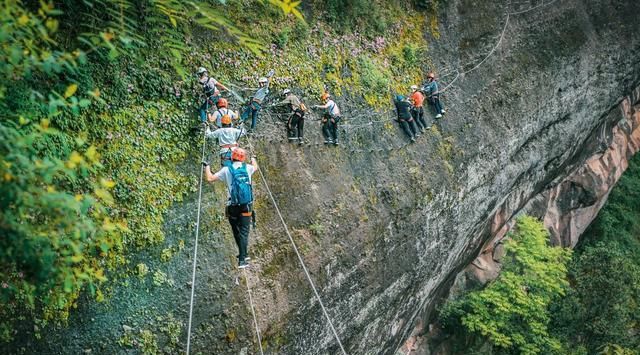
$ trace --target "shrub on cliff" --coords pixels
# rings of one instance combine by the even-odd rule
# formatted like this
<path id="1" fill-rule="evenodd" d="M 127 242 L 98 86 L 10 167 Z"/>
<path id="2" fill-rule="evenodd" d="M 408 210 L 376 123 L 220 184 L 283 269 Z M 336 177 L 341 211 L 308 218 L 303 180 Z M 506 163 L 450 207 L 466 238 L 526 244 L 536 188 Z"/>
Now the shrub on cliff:
<path id="1" fill-rule="evenodd" d="M 506 244 L 506 254 L 500 276 L 483 289 L 468 293 L 459 299 L 446 304 L 441 315 L 445 329 L 461 335 L 470 344 L 483 344 L 487 339 L 496 353 L 548 354 L 560 351 L 561 343 L 549 334 L 548 327 L 550 316 L 548 307 L 552 300 L 563 295 L 568 284 L 566 278 L 567 269 L 566 265 L 570 257 L 571 250 L 549 246 L 549 236 L 542 223 L 531 217 L 522 217 L 518 221 L 516 230 L 510 236 Z"/>

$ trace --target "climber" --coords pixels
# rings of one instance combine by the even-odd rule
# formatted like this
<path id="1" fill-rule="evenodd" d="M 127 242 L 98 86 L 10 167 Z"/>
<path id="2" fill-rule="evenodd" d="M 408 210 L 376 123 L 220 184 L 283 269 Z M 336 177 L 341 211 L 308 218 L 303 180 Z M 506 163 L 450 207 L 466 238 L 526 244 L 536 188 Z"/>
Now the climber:
<path id="1" fill-rule="evenodd" d="M 411 105 L 406 99 L 403 95 L 396 95 L 394 101 L 397 111 L 398 116 L 397 120 L 406 134 L 410 137 L 411 142 L 415 142 L 417 137 L 420 135 L 410 111 Z"/>
<path id="2" fill-rule="evenodd" d="M 341 120 L 341 116 L 340 111 L 337 105 L 334 101 L 330 99 L 331 97 L 328 92 L 324 92 L 321 96 L 321 100 L 323 103 L 323 105 L 315 105 L 314 108 L 319 108 L 325 110 L 322 120 L 323 125 L 322 127 L 324 139 L 324 144 L 331 144 L 338 145 L 338 124 Z"/>
<path id="3" fill-rule="evenodd" d="M 414 120 L 420 129 L 423 134 L 425 129 L 430 129 L 431 127 L 430 125 L 428 126 L 424 118 L 424 112 L 423 108 L 424 96 L 418 89 L 418 85 L 412 85 L 411 87 L 412 93 L 410 97 L 411 107 L 411 114 Z"/>
<path id="4" fill-rule="evenodd" d="M 273 105 L 275 106 L 288 105 L 291 111 L 291 114 L 287 122 L 287 134 L 289 141 L 298 141 L 298 144 L 303 144 L 303 137 L 304 119 L 306 107 L 297 96 L 290 91 L 290 89 L 284 89 L 283 92 L 284 100 Z"/>
<path id="5" fill-rule="evenodd" d="M 435 79 L 435 75 L 433 72 L 429 72 L 427 76 L 428 82 L 424 85 L 423 90 L 429 99 L 430 104 L 434 107 L 436 114 L 435 118 L 441 118 L 444 113 L 446 112 L 440 102 L 439 97 L 439 93 L 437 81 Z"/>
<path id="6" fill-rule="evenodd" d="M 205 134 L 207 138 L 216 138 L 220 148 L 219 153 L 221 164 L 221 166 L 230 166 L 233 152 L 238 146 L 237 140 L 245 134 L 244 128 L 240 129 L 231 127 L 231 115 L 226 114 L 221 117 L 221 128 L 211 131 L 208 126 Z"/>
<path id="7" fill-rule="evenodd" d="M 254 130 L 259 116 L 259 113 L 262 107 L 264 101 L 269 92 L 269 86 L 271 78 L 275 72 L 274 70 L 270 70 L 266 77 L 262 77 L 258 79 L 259 87 L 251 99 L 241 116 L 243 122 L 247 120 L 251 116 L 252 123 L 251 124 L 250 130 Z"/>
<path id="8" fill-rule="evenodd" d="M 252 222 L 253 198 L 251 177 L 258 168 L 255 157 L 251 157 L 251 164 L 246 164 L 245 161 L 247 153 L 243 148 L 236 148 L 232 154 L 232 164 L 228 166 L 223 167 L 217 172 L 213 174 L 208 163 L 202 162 L 207 182 L 214 182 L 219 180 L 226 183 L 229 197 L 226 208 L 226 215 L 232 229 L 233 235 L 239 251 L 238 260 L 238 268 L 244 268 L 248 267 L 248 240 Z"/>
<path id="9" fill-rule="evenodd" d="M 207 114 L 210 108 L 214 107 L 218 100 L 220 96 L 220 90 L 228 90 L 224 85 L 220 83 L 215 79 L 208 76 L 207 68 L 200 67 L 197 72 L 199 76 L 199 81 L 202 86 L 205 99 L 203 103 L 199 109 L 200 118 L 203 123 L 207 123 Z"/>
<path id="10" fill-rule="evenodd" d="M 228 108 L 228 101 L 224 98 L 220 98 L 217 102 L 217 109 L 210 118 L 209 121 L 214 124 L 217 128 L 223 127 L 221 120 L 224 115 L 229 115 L 232 122 L 237 121 L 238 117 L 237 113 L 233 111 Z"/>

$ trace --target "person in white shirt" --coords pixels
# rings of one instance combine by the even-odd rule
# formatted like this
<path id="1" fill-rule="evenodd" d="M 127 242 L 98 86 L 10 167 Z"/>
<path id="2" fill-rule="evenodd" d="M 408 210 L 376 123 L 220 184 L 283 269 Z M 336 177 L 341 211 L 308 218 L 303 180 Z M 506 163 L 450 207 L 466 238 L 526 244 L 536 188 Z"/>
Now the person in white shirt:
<path id="1" fill-rule="evenodd" d="M 215 106 L 220 96 L 220 90 L 228 90 L 224 85 L 213 78 L 209 77 L 207 69 L 203 67 L 200 67 L 197 72 L 199 78 L 199 82 L 202 86 L 205 99 L 202 105 L 200 106 L 199 111 L 200 118 L 203 123 L 206 123 L 207 119 L 207 114 L 209 110 Z"/>
<path id="2" fill-rule="evenodd" d="M 323 125 L 322 128 L 325 141 L 323 142 L 326 144 L 331 144 L 338 145 L 338 124 L 341 119 L 341 115 L 340 110 L 335 102 L 331 98 L 329 93 L 326 92 L 322 94 L 321 99 L 324 105 L 316 105 L 313 107 L 323 109 L 325 110 L 322 121 Z"/>
<path id="3" fill-rule="evenodd" d="M 207 138 L 213 138 L 217 139 L 220 149 L 219 151 L 221 166 L 226 166 L 231 165 L 232 153 L 238 146 L 237 140 L 245 134 L 244 128 L 240 129 L 231 127 L 231 118 L 228 114 L 221 117 L 221 123 L 222 127 L 212 132 L 208 126 L 205 134 Z"/>
<path id="4" fill-rule="evenodd" d="M 249 235 L 252 221 L 253 199 L 251 176 L 259 169 L 255 157 L 252 157 L 250 165 L 245 163 L 247 152 L 241 148 L 236 148 L 232 154 L 233 165 L 223 167 L 217 172 L 213 174 L 208 163 L 203 161 L 205 177 L 208 182 L 222 181 L 226 183 L 229 196 L 226 208 L 226 213 L 239 251 L 238 260 L 238 268 L 244 268 L 248 267 L 248 249 Z"/>

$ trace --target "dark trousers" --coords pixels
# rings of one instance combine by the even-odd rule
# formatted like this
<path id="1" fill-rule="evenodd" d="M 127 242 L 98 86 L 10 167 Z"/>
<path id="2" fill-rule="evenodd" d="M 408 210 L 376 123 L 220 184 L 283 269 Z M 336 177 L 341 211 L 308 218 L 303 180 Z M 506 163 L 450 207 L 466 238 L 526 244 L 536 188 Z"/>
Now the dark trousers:
<path id="1" fill-rule="evenodd" d="M 436 115 L 441 113 L 443 109 L 443 107 L 439 99 L 439 95 L 435 94 L 437 95 L 432 95 L 429 99 L 430 104 L 432 105 L 435 111 Z"/>
<path id="2" fill-rule="evenodd" d="M 232 229 L 233 235 L 239 251 L 239 261 L 244 261 L 247 255 L 249 235 L 252 222 L 251 211 L 251 205 L 242 205 L 240 206 L 227 206 L 227 214 L 228 220 Z"/>
<path id="3" fill-rule="evenodd" d="M 303 138 L 304 120 L 304 115 L 300 116 L 301 115 L 293 113 L 290 118 L 287 125 L 288 131 L 288 138 L 292 139 L 296 138 L 301 139 Z"/>
<path id="4" fill-rule="evenodd" d="M 215 108 L 213 109 L 217 108 L 216 104 L 218 99 L 219 99 L 219 96 L 211 96 L 204 100 L 204 101 L 202 105 L 200 106 L 199 111 L 200 118 L 202 122 L 207 122 L 207 113 L 210 109 Z"/>
<path id="5" fill-rule="evenodd" d="M 416 135 L 418 130 L 413 119 L 411 121 L 399 119 L 398 121 L 400 125 L 409 138 L 415 138 Z"/>
<path id="6" fill-rule="evenodd" d="M 415 107 L 411 109 L 411 113 L 413 118 L 417 125 L 420 130 L 424 130 L 428 127 L 426 122 L 424 118 L 424 112 L 423 107 Z"/>
<path id="7" fill-rule="evenodd" d="M 338 124 L 340 120 L 340 117 L 330 117 L 329 115 L 325 115 L 323 120 L 323 124 L 322 128 L 325 141 L 330 141 L 334 142 L 334 143 L 338 141 Z"/>

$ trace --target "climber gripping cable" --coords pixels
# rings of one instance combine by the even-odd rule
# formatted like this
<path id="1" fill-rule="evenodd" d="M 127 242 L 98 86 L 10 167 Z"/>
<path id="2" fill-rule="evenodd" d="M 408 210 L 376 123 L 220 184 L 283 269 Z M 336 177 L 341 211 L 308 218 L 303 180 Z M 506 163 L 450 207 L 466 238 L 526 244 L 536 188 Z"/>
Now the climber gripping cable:
<path id="1" fill-rule="evenodd" d="M 420 136 L 420 134 L 413 118 L 410 111 L 411 107 L 411 103 L 409 103 L 403 95 L 396 95 L 394 99 L 394 103 L 396 107 L 398 119 L 397 120 L 404 131 L 413 143 L 416 141 L 416 137 Z"/>
<path id="2" fill-rule="evenodd" d="M 231 127 L 232 120 L 230 115 L 226 114 L 221 117 L 220 121 L 222 127 L 212 132 L 208 126 L 205 134 L 207 138 L 213 138 L 217 139 L 220 149 L 219 151 L 221 166 L 230 166 L 232 161 L 232 153 L 238 146 L 237 140 L 245 134 L 244 128 L 240 129 Z"/>
<path id="3" fill-rule="evenodd" d="M 341 113 L 336 103 L 331 99 L 331 95 L 327 92 L 324 92 L 321 96 L 322 105 L 315 105 L 314 108 L 325 109 L 322 120 L 322 130 L 325 144 L 331 144 L 338 145 L 338 124 L 341 120 Z"/>
<path id="4" fill-rule="evenodd" d="M 442 115 L 446 112 L 443 107 L 439 99 L 439 94 L 440 94 L 437 81 L 435 79 L 435 72 L 429 72 L 427 76 L 427 83 L 423 86 L 423 90 L 427 96 L 431 105 L 434 109 L 436 114 L 435 118 L 437 119 L 442 117 Z"/>
<path id="5" fill-rule="evenodd" d="M 298 141 L 298 144 L 303 144 L 304 117 L 307 109 L 300 99 L 288 89 L 284 89 L 283 92 L 284 100 L 273 105 L 275 106 L 288 105 L 291 111 L 291 114 L 287 121 L 287 136 L 289 141 Z"/>
<path id="6" fill-rule="evenodd" d="M 220 97 L 220 90 L 228 90 L 226 87 L 215 79 L 209 76 L 206 68 L 200 67 L 197 72 L 199 82 L 202 86 L 203 92 L 205 98 L 202 104 L 199 109 L 200 118 L 201 122 L 206 123 L 208 119 L 209 111 L 212 108 L 216 106 L 217 102 Z"/>
<path id="7" fill-rule="evenodd" d="M 269 92 L 270 81 L 275 72 L 274 70 L 270 70 L 266 77 L 262 77 L 258 79 L 259 88 L 258 88 L 246 107 L 241 116 L 242 122 L 246 121 L 251 116 L 251 130 L 255 129 L 259 115 L 261 109 L 265 99 Z"/>
<path id="8" fill-rule="evenodd" d="M 205 176 L 208 182 L 222 181 L 226 183 L 229 196 L 226 208 L 226 214 L 239 252 L 238 259 L 238 268 L 245 268 L 249 266 L 247 261 L 249 237 L 252 221 L 253 199 L 252 181 L 251 177 L 258 169 L 256 158 L 252 156 L 250 165 L 245 163 L 247 152 L 241 148 L 236 148 L 232 153 L 232 165 L 224 167 L 214 174 L 212 173 L 208 162 L 203 162 Z"/>

